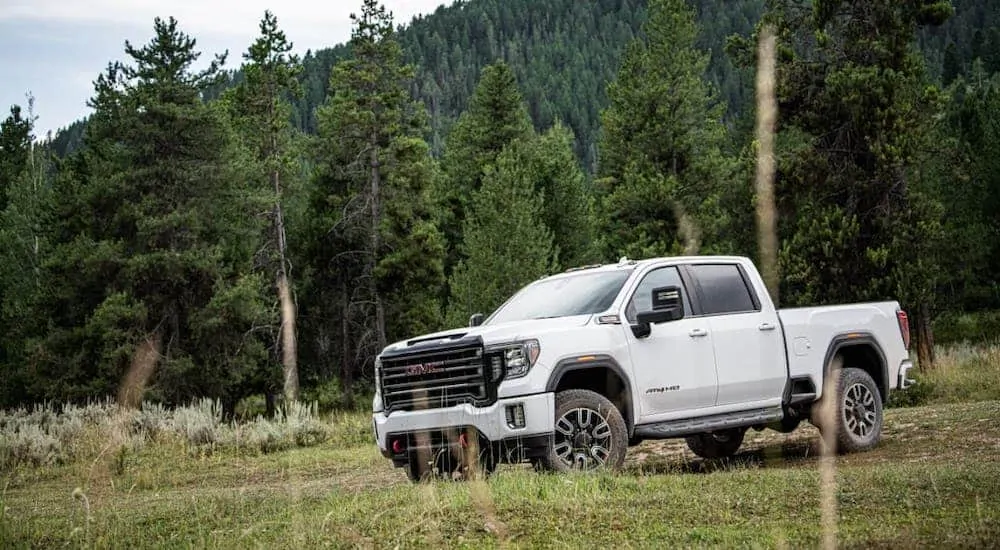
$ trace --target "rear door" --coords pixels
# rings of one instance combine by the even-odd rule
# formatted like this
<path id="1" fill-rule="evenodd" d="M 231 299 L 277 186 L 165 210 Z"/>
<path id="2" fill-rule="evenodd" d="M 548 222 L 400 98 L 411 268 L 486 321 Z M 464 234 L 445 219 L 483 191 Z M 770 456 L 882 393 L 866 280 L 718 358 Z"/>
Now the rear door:
<path id="1" fill-rule="evenodd" d="M 743 267 L 738 263 L 690 264 L 686 269 L 694 282 L 702 321 L 707 322 L 712 335 L 715 359 L 718 373 L 718 396 L 716 404 L 720 406 L 744 403 L 757 403 L 782 398 L 787 376 L 782 333 L 776 311 L 770 307 L 764 307 Z"/>
<path id="2" fill-rule="evenodd" d="M 676 412 L 711 407 L 716 403 L 717 377 L 712 340 L 708 319 L 692 317 L 688 290 L 681 279 L 678 266 L 662 266 L 647 272 L 632 293 L 625 307 L 624 316 L 628 321 L 623 326 L 631 357 L 640 406 L 640 417 L 648 421 Z M 638 313 L 651 310 L 651 294 L 653 289 L 666 286 L 681 286 L 686 316 L 681 319 L 652 326 L 649 337 L 636 338 L 629 325 L 635 324 Z"/>

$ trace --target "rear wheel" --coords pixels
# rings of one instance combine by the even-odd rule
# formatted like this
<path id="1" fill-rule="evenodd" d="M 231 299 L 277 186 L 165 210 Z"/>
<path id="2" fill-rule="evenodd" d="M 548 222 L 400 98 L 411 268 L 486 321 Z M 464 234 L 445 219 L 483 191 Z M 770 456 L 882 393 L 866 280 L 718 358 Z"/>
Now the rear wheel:
<path id="1" fill-rule="evenodd" d="M 743 427 L 693 435 L 685 438 L 689 449 L 699 457 L 707 459 L 716 459 L 729 457 L 735 454 L 742 444 L 746 431 Z"/>
<path id="2" fill-rule="evenodd" d="M 883 406 L 880 393 L 872 377 L 865 371 L 855 368 L 840 369 L 835 395 L 824 395 L 818 409 L 823 410 L 827 398 L 835 399 L 830 427 L 821 419 L 817 424 L 821 431 L 833 430 L 838 452 L 845 453 L 863 452 L 874 448 L 880 440 L 883 426 Z"/>
<path id="3" fill-rule="evenodd" d="M 542 466 L 546 469 L 562 472 L 577 470 L 590 471 L 603 469 L 618 470 L 623 465 L 628 443 L 627 429 L 620 411 L 604 396 L 592 391 L 575 389 L 559 392 L 555 399 L 555 431 L 547 454 L 537 466 Z"/>

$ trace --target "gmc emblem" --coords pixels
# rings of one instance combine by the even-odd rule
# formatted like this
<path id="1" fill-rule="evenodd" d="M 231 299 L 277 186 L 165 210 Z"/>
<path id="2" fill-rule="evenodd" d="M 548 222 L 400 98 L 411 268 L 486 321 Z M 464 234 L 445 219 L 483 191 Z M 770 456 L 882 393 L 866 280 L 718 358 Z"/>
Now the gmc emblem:
<path id="1" fill-rule="evenodd" d="M 407 365 L 405 371 L 407 375 L 416 376 L 440 372 L 443 362 L 439 361 L 437 362 L 432 362 L 419 364 Z"/>

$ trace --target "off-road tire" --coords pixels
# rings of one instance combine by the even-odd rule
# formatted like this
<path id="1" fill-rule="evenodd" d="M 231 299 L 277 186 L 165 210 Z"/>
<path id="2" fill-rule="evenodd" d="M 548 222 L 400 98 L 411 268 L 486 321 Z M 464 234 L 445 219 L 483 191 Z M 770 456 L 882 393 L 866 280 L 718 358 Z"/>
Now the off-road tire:
<path id="1" fill-rule="evenodd" d="M 687 444 L 690 450 L 699 457 L 707 459 L 716 459 L 727 458 L 735 454 L 742 444 L 746 431 L 743 427 L 707 433 L 696 434 L 685 438 Z"/>
<path id="2" fill-rule="evenodd" d="M 883 401 L 877 386 L 871 376 L 863 370 L 855 368 L 844 368 L 839 370 L 835 395 L 824 395 L 814 411 L 817 421 L 813 423 L 825 434 L 828 427 L 824 425 L 821 413 L 828 397 L 835 397 L 835 406 L 833 427 L 837 453 L 850 453 L 863 452 L 873 449 L 880 441 L 884 420 Z"/>
<path id="3" fill-rule="evenodd" d="M 589 390 L 572 389 L 557 393 L 555 397 L 555 430 L 546 455 L 537 465 L 546 470 L 562 473 L 578 470 L 592 471 L 597 470 L 619 471 L 624 463 L 628 444 L 627 428 L 621 413 L 613 403 L 604 396 Z"/>

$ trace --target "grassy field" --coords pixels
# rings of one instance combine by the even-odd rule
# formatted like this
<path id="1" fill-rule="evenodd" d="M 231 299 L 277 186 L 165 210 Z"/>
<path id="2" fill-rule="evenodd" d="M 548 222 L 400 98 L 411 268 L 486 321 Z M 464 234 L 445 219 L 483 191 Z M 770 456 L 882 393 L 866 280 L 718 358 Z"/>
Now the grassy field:
<path id="1" fill-rule="evenodd" d="M 260 437 L 240 432 L 225 439 L 256 443 L 192 445 L 204 435 L 188 426 L 185 438 L 166 430 L 141 445 L 112 430 L 88 435 L 86 449 L 48 465 L 21 464 L 6 469 L 0 478 L 0 547 L 171 547 L 252 548 L 279 545 L 283 547 L 678 547 L 817 547 L 821 541 L 817 431 L 807 426 L 790 435 L 751 431 L 739 456 L 727 462 L 697 460 L 681 442 L 647 442 L 629 451 L 627 471 L 619 474 L 561 476 L 536 473 L 525 467 L 502 467 L 487 482 L 442 482 L 415 486 L 381 457 L 370 440 L 368 418 L 360 413 L 327 420 L 325 441 L 309 446 L 286 445 L 261 453 Z M 1000 547 L 1000 394 L 988 400 L 888 409 L 883 443 L 873 452 L 837 457 L 837 545 L 848 548 Z M 963 392 L 947 389 L 949 381 L 966 379 L 939 375 L 934 384 L 939 401 Z M 986 377 L 1000 367 L 987 361 L 978 367 Z"/>

